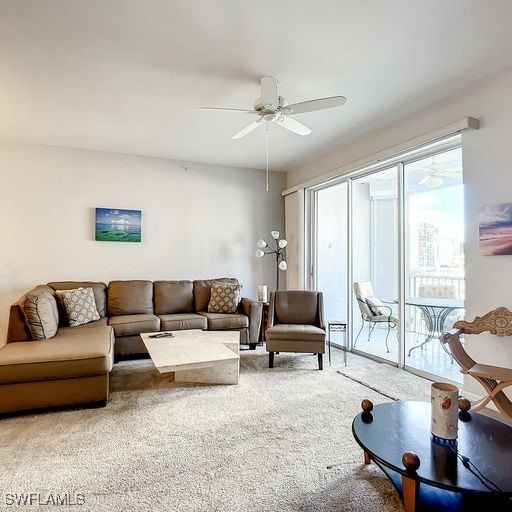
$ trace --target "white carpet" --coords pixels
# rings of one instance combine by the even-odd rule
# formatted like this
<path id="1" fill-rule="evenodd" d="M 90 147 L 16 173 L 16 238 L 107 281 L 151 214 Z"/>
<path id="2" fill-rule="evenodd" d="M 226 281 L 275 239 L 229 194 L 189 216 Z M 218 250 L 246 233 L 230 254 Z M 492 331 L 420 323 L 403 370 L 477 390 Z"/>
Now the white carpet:
<path id="1" fill-rule="evenodd" d="M 276 356 L 276 368 L 267 369 L 267 353 L 259 349 L 241 352 L 241 377 L 239 386 L 198 386 L 177 384 L 157 374 L 149 360 L 125 362 L 116 365 L 112 373 L 110 402 L 106 408 L 63 411 L 0 420 L 0 510 L 35 508 L 6 506 L 6 495 L 17 493 L 40 493 L 43 498 L 49 494 L 83 494 L 84 506 L 59 506 L 58 510 L 104 511 L 175 511 L 184 512 L 343 511 L 387 512 L 403 510 L 392 485 L 377 467 L 362 465 L 362 452 L 352 437 L 351 424 L 364 397 L 378 403 L 388 400 L 382 395 L 338 373 L 376 364 L 351 355 L 347 369 L 343 368 L 341 355 L 336 350 L 333 365 L 318 372 L 315 356 L 284 354 Z M 402 398 L 428 398 L 429 382 L 414 377 L 414 386 L 407 386 L 412 376 L 386 366 L 384 378 L 377 372 L 372 382 L 374 388 L 385 384 L 387 393 Z"/>

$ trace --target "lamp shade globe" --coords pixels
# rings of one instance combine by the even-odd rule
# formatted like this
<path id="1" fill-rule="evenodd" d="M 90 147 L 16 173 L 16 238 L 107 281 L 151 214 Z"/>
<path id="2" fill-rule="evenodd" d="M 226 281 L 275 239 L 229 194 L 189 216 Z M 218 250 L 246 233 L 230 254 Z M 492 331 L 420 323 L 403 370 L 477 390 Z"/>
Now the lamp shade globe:
<path id="1" fill-rule="evenodd" d="M 436 174 L 431 174 L 424 182 L 424 183 L 427 187 L 432 188 L 436 188 L 442 185 L 443 181 L 442 177 Z"/>
<path id="2" fill-rule="evenodd" d="M 262 249 L 257 249 L 255 253 L 255 256 L 259 258 L 263 257 L 265 255 L 264 251 L 260 250 Z"/>
<path id="3" fill-rule="evenodd" d="M 266 241 L 262 239 L 260 239 L 257 242 L 257 246 L 260 248 L 268 247 L 266 246 L 268 245 Z"/>
<path id="4" fill-rule="evenodd" d="M 278 239 L 280 235 L 279 231 L 271 231 L 271 236 L 276 240 Z"/>
<path id="5" fill-rule="evenodd" d="M 279 240 L 278 244 L 279 248 L 283 249 L 284 248 L 287 246 L 287 240 L 283 239 L 282 239 L 280 240 Z"/>
<path id="6" fill-rule="evenodd" d="M 279 269 L 283 271 L 286 271 L 287 269 L 287 265 L 286 261 L 282 260 L 279 264 Z"/>

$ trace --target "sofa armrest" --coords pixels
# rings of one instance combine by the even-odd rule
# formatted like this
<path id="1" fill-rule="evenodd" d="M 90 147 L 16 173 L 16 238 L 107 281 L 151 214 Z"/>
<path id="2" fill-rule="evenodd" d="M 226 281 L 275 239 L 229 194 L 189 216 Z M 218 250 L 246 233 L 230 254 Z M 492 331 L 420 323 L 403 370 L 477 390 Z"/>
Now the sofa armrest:
<path id="1" fill-rule="evenodd" d="M 7 336 L 6 343 L 15 342 L 28 341 L 32 341 L 31 334 L 26 324 L 22 310 L 19 304 L 17 303 L 10 306 L 10 311 L 8 325 Z"/>
<path id="2" fill-rule="evenodd" d="M 256 300 L 247 298 L 242 298 L 241 300 L 242 312 L 248 316 L 249 320 L 249 343 L 254 344 L 258 342 L 260 329 L 261 325 L 262 315 L 262 303 Z"/>

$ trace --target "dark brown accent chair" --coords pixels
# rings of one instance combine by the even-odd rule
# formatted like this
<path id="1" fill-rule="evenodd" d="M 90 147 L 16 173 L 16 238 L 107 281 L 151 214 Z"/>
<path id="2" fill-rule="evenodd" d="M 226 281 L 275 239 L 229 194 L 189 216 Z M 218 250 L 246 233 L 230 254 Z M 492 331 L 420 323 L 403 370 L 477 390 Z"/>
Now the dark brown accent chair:
<path id="1" fill-rule="evenodd" d="M 269 367 L 273 369 L 274 361 L 274 354 L 282 352 L 307 353 L 314 353 L 318 355 L 319 370 L 323 370 L 323 355 L 325 351 L 325 340 L 326 336 L 323 309 L 323 296 L 321 292 L 311 291 L 271 291 L 269 310 L 269 323 L 265 333 L 267 350 L 269 354 Z"/>

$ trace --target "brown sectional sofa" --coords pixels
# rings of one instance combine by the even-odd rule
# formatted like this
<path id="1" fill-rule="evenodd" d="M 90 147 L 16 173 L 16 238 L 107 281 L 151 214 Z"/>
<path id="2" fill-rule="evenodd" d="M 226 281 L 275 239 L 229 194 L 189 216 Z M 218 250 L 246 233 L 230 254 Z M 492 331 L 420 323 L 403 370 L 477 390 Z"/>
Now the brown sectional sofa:
<path id="1" fill-rule="evenodd" d="M 108 397 L 109 374 L 115 358 L 145 356 L 147 352 L 139 334 L 143 332 L 191 329 L 226 330 L 239 330 L 241 342 L 254 348 L 258 340 L 263 305 L 255 300 L 242 298 L 236 314 L 207 313 L 211 284 L 215 281 L 238 283 L 236 279 L 223 278 L 214 280 L 176 281 L 111 281 L 108 285 L 99 282 L 77 281 L 52 282 L 46 285 L 49 291 L 92 287 L 100 320 L 77 327 L 67 327 L 65 313 L 59 310 L 59 326 L 56 336 L 49 340 L 33 341 L 19 302 L 11 306 L 6 346 L 0 347 L 0 414 L 23 410 L 78 404 L 104 405 Z"/>

